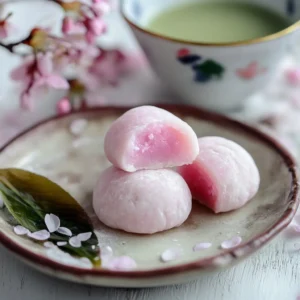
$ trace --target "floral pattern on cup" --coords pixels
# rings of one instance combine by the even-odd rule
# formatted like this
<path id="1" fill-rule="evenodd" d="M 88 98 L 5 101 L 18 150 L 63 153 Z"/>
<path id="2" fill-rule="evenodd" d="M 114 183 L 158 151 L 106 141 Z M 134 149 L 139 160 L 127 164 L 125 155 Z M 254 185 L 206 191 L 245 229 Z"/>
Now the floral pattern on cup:
<path id="1" fill-rule="evenodd" d="M 209 82 L 214 79 L 221 79 L 225 69 L 222 65 L 215 61 L 211 59 L 207 59 L 197 54 L 192 54 L 187 48 L 181 48 L 177 53 L 177 59 L 180 63 L 185 65 L 189 65 L 194 73 L 194 81 L 201 83 Z"/>
<path id="2" fill-rule="evenodd" d="M 295 14 L 296 10 L 296 0 L 286 0 L 286 11 L 289 16 L 291 16 Z"/>
<path id="3" fill-rule="evenodd" d="M 258 76 L 265 73 L 267 70 L 266 68 L 260 67 L 258 62 L 252 62 L 247 65 L 247 66 L 243 68 L 237 69 L 236 73 L 238 77 L 245 80 L 249 80 L 253 79 Z"/>

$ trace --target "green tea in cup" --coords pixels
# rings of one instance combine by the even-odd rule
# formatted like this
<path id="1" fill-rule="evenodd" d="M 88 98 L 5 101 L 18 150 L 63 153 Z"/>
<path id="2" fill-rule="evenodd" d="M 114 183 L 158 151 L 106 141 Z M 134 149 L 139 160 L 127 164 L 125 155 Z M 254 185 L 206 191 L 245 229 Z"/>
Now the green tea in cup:
<path id="1" fill-rule="evenodd" d="M 172 38 L 195 42 L 212 43 L 227 43 L 236 42 L 260 38 L 280 31 L 291 25 L 290 21 L 274 11 L 263 6 L 253 4 L 249 3 L 224 1 L 220 2 L 211 1 L 209 2 L 202 2 L 190 3 L 169 8 L 154 16 L 148 23 L 146 27 L 153 32 Z"/>

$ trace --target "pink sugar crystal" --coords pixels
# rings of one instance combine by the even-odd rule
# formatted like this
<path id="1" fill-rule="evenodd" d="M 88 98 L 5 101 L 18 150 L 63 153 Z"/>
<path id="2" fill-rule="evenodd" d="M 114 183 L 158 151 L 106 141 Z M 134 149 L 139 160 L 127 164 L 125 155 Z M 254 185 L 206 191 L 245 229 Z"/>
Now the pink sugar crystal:
<path id="1" fill-rule="evenodd" d="M 129 232 L 144 234 L 150 234 L 179 226 L 186 220 L 191 210 L 191 194 L 187 185 L 181 176 L 174 171 L 165 169 L 155 170 L 143 170 L 132 173 L 125 172 L 114 167 L 111 167 L 102 172 L 97 185 L 94 190 L 93 199 L 93 206 L 96 214 L 103 223 L 110 227 L 123 230 Z"/>
<path id="2" fill-rule="evenodd" d="M 104 146 L 106 155 L 108 159 L 114 166 L 118 167 L 127 172 L 132 172 L 142 169 L 155 169 L 185 165 L 193 162 L 199 152 L 197 140 L 197 136 L 189 125 L 174 115 L 165 110 L 151 106 L 142 106 L 130 110 L 124 114 L 112 124 L 105 138 L 105 142 Z"/>
<path id="3" fill-rule="evenodd" d="M 205 137 L 198 139 L 200 152 L 193 164 L 180 167 L 178 170 L 186 181 L 192 193 L 194 199 L 210 208 L 216 213 L 230 211 L 241 207 L 249 201 L 258 191 L 260 179 L 259 172 L 251 155 L 243 148 L 237 144 L 229 140 L 219 137 Z"/>

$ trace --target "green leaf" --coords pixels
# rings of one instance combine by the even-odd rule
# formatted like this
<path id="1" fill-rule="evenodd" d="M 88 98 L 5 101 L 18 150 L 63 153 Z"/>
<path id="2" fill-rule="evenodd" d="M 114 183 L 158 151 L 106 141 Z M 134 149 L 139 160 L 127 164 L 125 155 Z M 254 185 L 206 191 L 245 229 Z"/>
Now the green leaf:
<path id="1" fill-rule="evenodd" d="M 72 232 L 73 236 L 86 232 L 92 232 L 91 238 L 83 243 L 80 248 L 75 248 L 69 245 L 61 247 L 65 251 L 77 256 L 89 258 L 95 266 L 100 264 L 99 253 L 98 240 L 93 230 L 92 224 L 87 214 L 72 196 L 55 183 L 44 177 L 25 170 L 11 168 L 9 169 L 0 169 L 0 191 L 4 195 L 3 199 L 7 209 L 17 222 L 32 232 L 47 229 L 44 220 L 46 214 L 54 214 L 60 218 L 61 226 L 69 228 Z M 56 232 L 52 233 L 49 240 L 55 242 L 60 241 L 64 241 L 68 242 L 69 238 L 68 236 Z"/>

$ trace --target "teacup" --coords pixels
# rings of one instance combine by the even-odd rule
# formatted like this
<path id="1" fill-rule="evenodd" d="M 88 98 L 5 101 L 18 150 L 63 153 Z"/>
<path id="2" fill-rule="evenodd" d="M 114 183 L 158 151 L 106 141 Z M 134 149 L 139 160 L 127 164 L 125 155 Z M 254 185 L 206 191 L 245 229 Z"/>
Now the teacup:
<path id="1" fill-rule="evenodd" d="M 122 14 L 132 30 L 158 76 L 174 91 L 181 97 L 184 103 L 196 105 L 211 110 L 224 112 L 238 108 L 244 104 L 246 98 L 266 85 L 274 74 L 278 62 L 292 47 L 300 30 L 300 0 L 226 0 L 261 5 L 274 11 L 289 20 L 291 25 L 276 33 L 255 39 L 224 43 L 204 43 L 169 37 L 148 29 L 146 24 L 156 15 L 174 6 L 197 1 L 193 0 L 122 0 Z M 204 77 L 196 74 L 198 67 L 206 70 L 208 75 Z M 207 2 L 207 0 L 197 0 L 200 2 Z"/>

